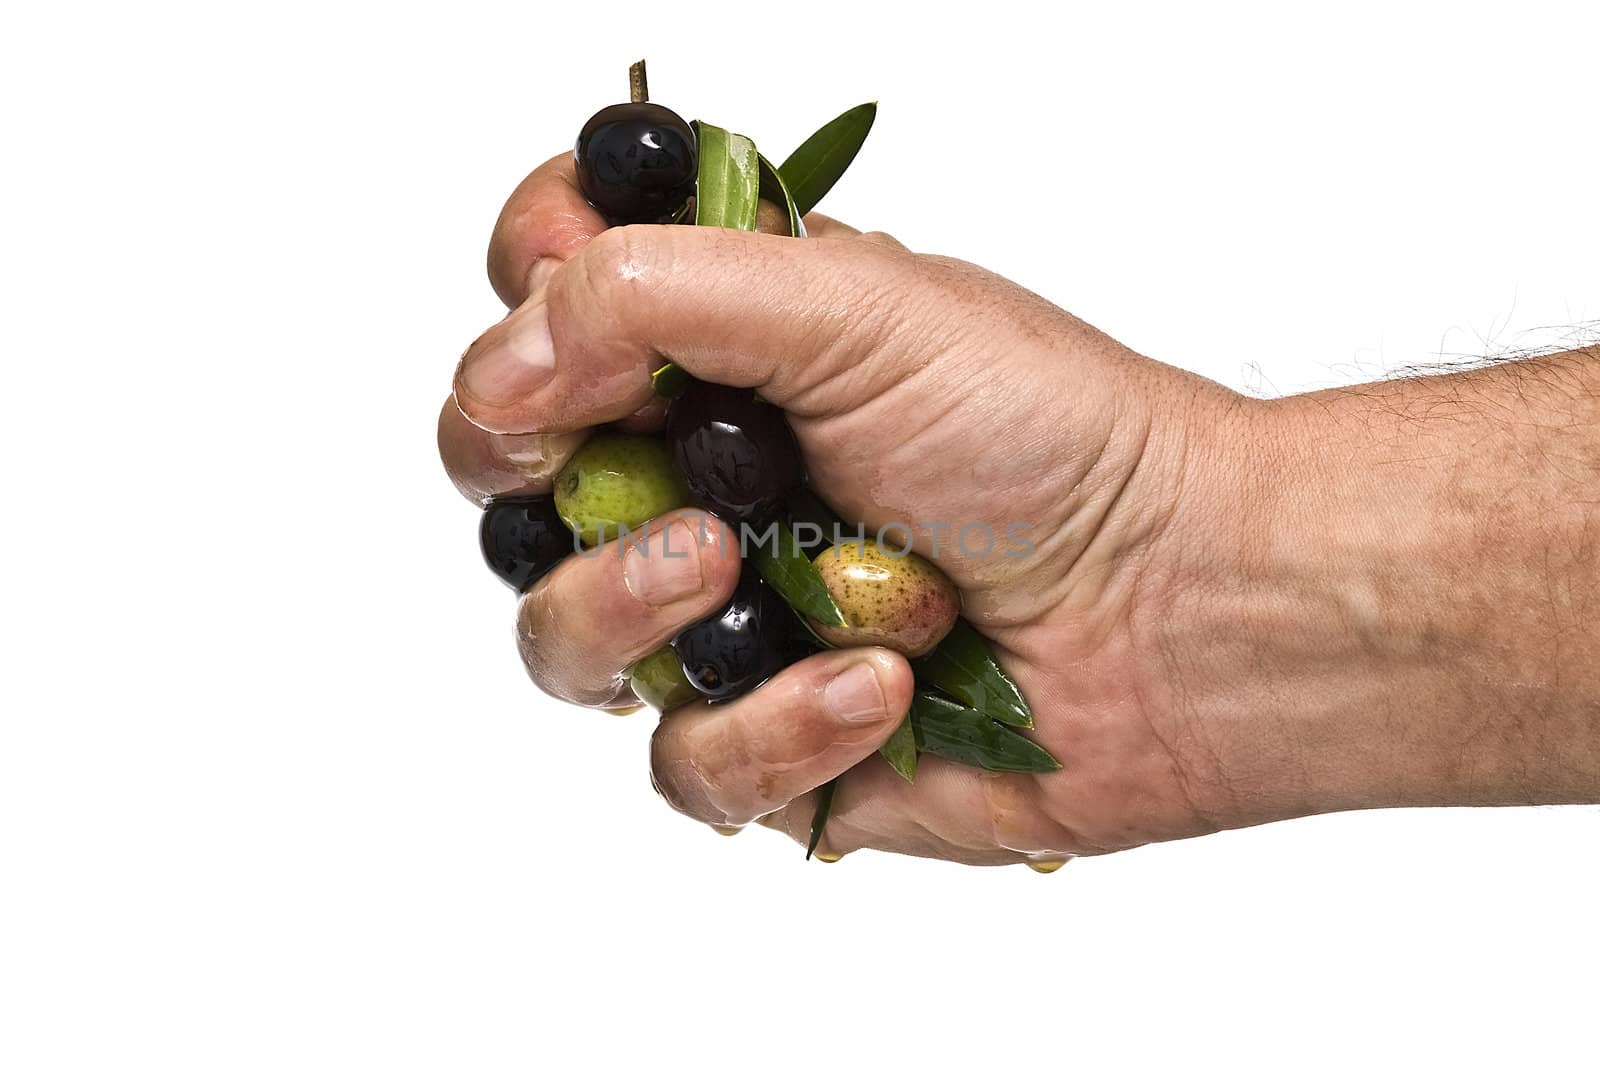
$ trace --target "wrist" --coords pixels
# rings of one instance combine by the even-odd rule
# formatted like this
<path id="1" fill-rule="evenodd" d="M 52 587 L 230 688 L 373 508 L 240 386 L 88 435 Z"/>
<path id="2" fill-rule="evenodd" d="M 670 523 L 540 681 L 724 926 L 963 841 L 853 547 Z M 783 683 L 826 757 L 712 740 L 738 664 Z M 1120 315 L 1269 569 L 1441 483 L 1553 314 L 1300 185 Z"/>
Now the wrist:
<path id="1" fill-rule="evenodd" d="M 1556 802 L 1593 798 L 1600 769 L 1593 713 L 1595 658 L 1573 657 L 1572 643 L 1594 645 L 1592 627 L 1575 640 L 1572 596 L 1594 592 L 1594 569 L 1572 569 L 1595 516 L 1575 498 L 1569 478 L 1550 469 L 1548 428 L 1531 438 L 1525 415 L 1485 406 L 1528 405 L 1548 415 L 1524 384 L 1509 395 L 1470 376 L 1386 383 L 1271 402 L 1235 401 L 1224 418 L 1205 421 L 1177 517 L 1153 560 L 1151 590 L 1160 593 L 1143 641 L 1172 677 L 1163 702 L 1175 734 L 1191 739 L 1185 753 L 1197 806 L 1218 824 L 1235 825 L 1337 809 L 1424 804 Z M 1551 593 L 1576 578 L 1584 590 Z"/>

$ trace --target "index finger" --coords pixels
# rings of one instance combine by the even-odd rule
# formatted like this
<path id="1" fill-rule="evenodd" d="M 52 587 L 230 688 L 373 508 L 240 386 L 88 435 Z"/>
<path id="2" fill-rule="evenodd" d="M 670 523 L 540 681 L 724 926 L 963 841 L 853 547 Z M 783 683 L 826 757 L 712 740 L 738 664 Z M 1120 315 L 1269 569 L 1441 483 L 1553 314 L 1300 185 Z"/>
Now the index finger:
<path id="1" fill-rule="evenodd" d="M 547 161 L 526 177 L 511 194 L 495 225 L 488 252 L 487 263 L 490 284 L 509 309 L 519 306 L 533 289 L 532 277 L 540 262 L 559 263 L 567 260 L 607 227 L 604 220 L 578 190 L 572 154 L 568 151 Z"/>

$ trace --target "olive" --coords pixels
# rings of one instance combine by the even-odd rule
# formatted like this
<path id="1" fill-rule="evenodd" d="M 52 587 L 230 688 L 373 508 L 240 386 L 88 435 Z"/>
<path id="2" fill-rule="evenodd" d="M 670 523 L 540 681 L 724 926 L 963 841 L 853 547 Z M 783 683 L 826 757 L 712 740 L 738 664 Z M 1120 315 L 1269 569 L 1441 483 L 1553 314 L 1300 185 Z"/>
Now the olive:
<path id="1" fill-rule="evenodd" d="M 579 187 L 587 199 L 614 225 L 663 222 L 677 214 L 694 191 L 698 165 L 695 133 L 689 123 L 668 108 L 647 101 L 611 105 L 594 114 L 582 128 L 575 145 L 575 165 Z"/>
<path id="2" fill-rule="evenodd" d="M 781 498 L 800 484 L 804 472 L 798 444 L 781 408 L 760 400 L 753 391 L 695 380 L 670 406 L 665 432 L 675 461 L 684 479 L 692 503 L 729 522 L 758 521 L 766 517 Z"/>
<path id="3" fill-rule="evenodd" d="M 686 679 L 677 653 L 669 645 L 661 647 L 638 661 L 631 667 L 628 677 L 630 686 L 639 700 L 664 713 L 698 698 L 700 694 Z"/>
<path id="4" fill-rule="evenodd" d="M 554 489 L 555 506 L 569 527 L 589 546 L 617 540 L 625 529 L 635 533 L 651 520 L 686 504 L 685 490 L 665 445 L 658 437 L 609 433 L 594 436 L 573 454 L 556 478 Z"/>
<path id="5" fill-rule="evenodd" d="M 519 593 L 525 591 L 575 549 L 574 536 L 556 510 L 551 495 L 496 498 L 490 501 L 480 521 L 479 538 L 485 562 L 494 573 Z"/>
<path id="6" fill-rule="evenodd" d="M 804 655 L 803 632 L 787 603 L 753 570 L 746 570 L 728 603 L 712 615 L 680 632 L 671 642 L 690 684 L 712 701 L 728 700 L 746 694 Z"/>
<path id="7" fill-rule="evenodd" d="M 950 580 L 932 564 L 917 555 L 888 548 L 870 541 L 842 543 L 819 552 L 813 564 L 849 625 L 829 626 L 813 623 L 819 637 L 837 646 L 882 645 L 913 658 L 928 653 L 949 633 L 959 615 L 959 594 Z"/>

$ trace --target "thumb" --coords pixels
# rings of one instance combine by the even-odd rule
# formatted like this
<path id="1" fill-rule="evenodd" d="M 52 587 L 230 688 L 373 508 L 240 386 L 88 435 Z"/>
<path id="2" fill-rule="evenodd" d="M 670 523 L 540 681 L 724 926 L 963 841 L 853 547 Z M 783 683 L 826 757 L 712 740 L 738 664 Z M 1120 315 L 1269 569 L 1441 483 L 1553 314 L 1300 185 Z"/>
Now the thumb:
<path id="1" fill-rule="evenodd" d="M 553 272 L 543 287 L 469 348 L 457 370 L 455 386 L 458 406 L 474 424 L 496 433 L 568 430 L 627 417 L 651 399 L 650 373 L 668 358 L 701 379 L 759 389 L 765 398 L 801 416 L 831 415 L 852 400 L 869 399 L 920 363 L 905 346 L 885 346 L 912 317 L 923 324 L 941 305 L 925 277 L 932 269 L 889 240 L 805 239 L 720 229 L 677 226 L 629 226 L 605 231 Z"/>

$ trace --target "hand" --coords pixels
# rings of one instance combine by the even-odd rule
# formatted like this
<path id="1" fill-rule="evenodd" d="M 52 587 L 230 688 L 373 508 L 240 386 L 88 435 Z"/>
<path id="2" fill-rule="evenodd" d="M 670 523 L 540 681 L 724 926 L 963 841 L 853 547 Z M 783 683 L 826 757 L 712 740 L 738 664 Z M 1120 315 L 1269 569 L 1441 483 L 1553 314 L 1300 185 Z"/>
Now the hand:
<path id="1" fill-rule="evenodd" d="M 1298 534 L 1354 550 L 1342 534 L 1374 517 L 1359 504 L 1360 464 L 1334 472 L 1302 407 L 1251 402 L 1209 382 L 1143 358 L 1032 294 L 963 262 L 909 253 L 896 243 L 813 215 L 808 240 L 685 227 L 629 227 L 608 231 L 575 190 L 569 158 L 556 157 L 523 182 L 503 213 L 490 250 L 490 279 L 515 311 L 470 346 L 457 372 L 454 399 L 471 425 L 497 436 L 570 434 L 612 420 L 648 427 L 661 416 L 648 377 L 665 353 L 699 378 L 754 388 L 789 412 L 815 486 L 846 519 L 910 526 L 914 550 L 936 561 L 961 589 L 965 615 L 987 633 L 1035 710 L 1038 738 L 1065 766 L 1042 777 L 991 774 L 924 758 L 914 787 L 869 756 L 904 716 L 912 688 L 910 665 L 885 650 L 834 651 L 807 659 L 734 704 L 686 707 L 664 718 L 653 740 L 653 778 L 665 797 L 687 815 L 726 828 L 756 820 L 805 839 L 818 786 L 843 773 L 823 849 L 829 857 L 867 847 L 987 864 L 1060 859 L 1326 809 L 1413 801 L 1439 784 L 1371 754 L 1392 745 L 1394 730 L 1346 740 L 1338 730 L 1390 653 L 1363 638 L 1362 607 L 1319 605 L 1325 563 L 1308 550 L 1292 569 L 1261 572 L 1280 505 L 1300 489 L 1280 475 L 1318 469 Z M 712 521 L 692 558 L 603 555 L 567 561 L 521 600 L 518 635 L 531 676 L 553 696 L 601 708 L 633 702 L 621 677 L 628 665 L 725 600 L 739 570 L 728 529 Z M 1004 534 L 1022 525 L 1032 552 L 1015 556 L 960 532 Z M 671 543 L 683 547 L 699 518 L 686 510 Z M 1346 563 L 1356 578 L 1372 564 L 1365 546 Z M 1304 670 L 1344 657 L 1318 681 Z M 1318 493 L 1342 512 L 1317 514 Z"/>
<path id="2" fill-rule="evenodd" d="M 728 827 L 757 819 L 804 839 L 817 786 L 843 772 L 824 849 L 834 855 L 867 846 L 986 863 L 1058 858 L 1200 831 L 1212 825 L 1189 795 L 1157 715 L 1141 701 L 1129 620 L 1145 562 L 1175 513 L 1187 440 L 1184 416 L 1199 407 L 1222 411 L 1230 397 L 1207 382 L 1146 362 L 1096 331 L 1007 282 L 957 261 L 911 255 L 891 239 L 811 216 L 807 241 L 687 228 L 625 228 L 609 232 L 577 192 L 564 155 L 535 171 L 508 202 L 490 250 L 490 279 L 515 312 L 472 345 L 459 370 L 454 397 L 484 444 L 497 436 L 567 433 L 612 420 L 651 421 L 649 373 L 666 352 L 699 377 L 753 387 L 789 412 L 815 484 L 842 515 L 868 523 L 919 522 L 913 543 L 961 587 L 965 614 L 989 634 L 1036 711 L 1039 739 L 1067 764 L 1061 773 L 1040 778 L 990 774 L 925 758 L 913 787 L 868 758 L 904 716 L 912 688 L 910 666 L 889 651 L 833 651 L 796 665 L 745 699 L 722 707 L 695 705 L 664 718 L 654 744 L 654 780 L 674 806 L 701 820 Z M 556 697 L 599 707 L 632 702 L 621 676 L 629 665 L 728 597 L 740 566 L 725 528 L 713 521 L 699 556 L 674 569 L 674 559 L 606 556 L 568 561 L 521 600 L 522 651 L 534 680 Z M 1003 534 L 1020 525 L 1037 548 L 1021 557 L 983 546 L 977 533 Z M 645 565 L 666 565 L 672 576 L 645 576 Z"/>

